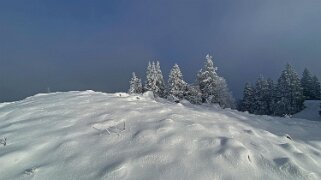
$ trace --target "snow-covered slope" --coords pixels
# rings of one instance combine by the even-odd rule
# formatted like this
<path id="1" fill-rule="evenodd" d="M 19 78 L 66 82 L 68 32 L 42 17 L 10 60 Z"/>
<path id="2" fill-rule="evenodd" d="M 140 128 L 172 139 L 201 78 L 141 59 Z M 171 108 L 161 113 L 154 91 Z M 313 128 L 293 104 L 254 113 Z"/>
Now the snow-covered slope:
<path id="1" fill-rule="evenodd" d="M 321 179 L 321 123 L 299 119 L 289 119 L 250 115 L 231 110 L 222 110 L 216 107 L 202 106 L 194 106 L 187 103 L 177 104 L 155 101 L 148 94 L 144 96 L 130 96 L 123 93 L 107 94 L 90 91 L 75 92 L 44 94 L 37 95 L 18 102 L 0 104 L 0 138 L 7 137 L 6 146 L 0 144 L 0 179 L 99 179 L 211 179 Z"/>
<path id="2" fill-rule="evenodd" d="M 292 116 L 296 118 L 300 118 L 307 119 L 317 121 L 321 121 L 321 118 L 320 113 L 319 115 L 321 101 L 317 100 L 308 100 L 304 102 L 305 108 L 300 112 Z"/>

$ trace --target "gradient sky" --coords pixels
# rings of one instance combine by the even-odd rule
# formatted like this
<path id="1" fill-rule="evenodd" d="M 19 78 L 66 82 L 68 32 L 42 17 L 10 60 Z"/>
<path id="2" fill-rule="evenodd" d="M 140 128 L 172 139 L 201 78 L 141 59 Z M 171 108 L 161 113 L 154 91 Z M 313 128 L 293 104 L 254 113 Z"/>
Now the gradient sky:
<path id="1" fill-rule="evenodd" d="M 134 70 L 140 77 L 145 76 L 145 68 L 149 60 L 160 60 L 166 80 L 172 64 L 179 63 L 186 81 L 194 82 L 197 71 L 202 67 L 205 55 L 209 52 L 214 58 L 215 63 L 219 68 L 219 74 L 226 78 L 233 93 L 237 97 L 241 97 L 244 83 L 248 81 L 253 82 L 260 74 L 275 79 L 279 76 L 286 62 L 292 63 L 300 75 L 305 67 L 321 78 L 321 0 L 271 0 L 267 1 L 251 0 L 140 0 L 89 0 L 9 0 L 0 2 L 0 102 L 18 100 L 39 92 L 46 92 L 48 87 L 53 91 L 85 90 L 90 89 L 107 92 L 122 91 L 127 91 L 131 74 Z"/>

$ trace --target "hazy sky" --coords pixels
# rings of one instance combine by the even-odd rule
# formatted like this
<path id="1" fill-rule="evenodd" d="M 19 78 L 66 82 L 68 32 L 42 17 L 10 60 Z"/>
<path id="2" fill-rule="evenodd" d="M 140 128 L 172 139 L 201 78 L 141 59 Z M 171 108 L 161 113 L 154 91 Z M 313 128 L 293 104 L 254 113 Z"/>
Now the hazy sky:
<path id="1" fill-rule="evenodd" d="M 171 67 L 175 62 L 179 64 L 187 82 L 194 82 L 197 71 L 202 67 L 205 55 L 209 52 L 214 58 L 215 63 L 219 68 L 219 74 L 226 78 L 232 91 L 237 98 L 241 96 L 244 83 L 248 81 L 253 82 L 260 74 L 275 79 L 279 76 L 286 62 L 292 63 L 300 75 L 305 66 L 320 78 L 321 72 L 321 0 L 271 0 L 267 1 L 253 0 L 185 0 L 126 0 L 79 0 L 75 1 L 59 0 L 7 0 L 0 3 L 0 102 L 16 100 L 41 92 L 46 92 L 48 87 L 53 91 L 63 91 L 92 89 L 98 91 L 112 92 L 117 91 L 127 91 L 131 72 L 135 71 L 140 77 L 145 76 L 145 68 L 149 60 L 159 60 L 166 78 Z"/>

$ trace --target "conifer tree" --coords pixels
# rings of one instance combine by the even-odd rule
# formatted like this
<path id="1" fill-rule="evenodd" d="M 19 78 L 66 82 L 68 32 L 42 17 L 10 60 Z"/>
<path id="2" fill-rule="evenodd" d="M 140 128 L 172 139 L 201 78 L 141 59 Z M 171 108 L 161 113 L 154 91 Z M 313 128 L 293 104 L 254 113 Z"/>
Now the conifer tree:
<path id="1" fill-rule="evenodd" d="M 276 106 L 276 87 L 273 80 L 269 78 L 267 81 L 268 85 L 268 94 L 267 98 L 268 106 L 268 115 L 274 115 L 274 113 Z"/>
<path id="2" fill-rule="evenodd" d="M 171 70 L 169 75 L 168 84 L 169 88 L 168 92 L 169 94 L 174 96 L 178 98 L 179 99 L 183 99 L 187 89 L 187 83 L 183 80 L 183 76 L 178 65 L 176 63 Z"/>
<path id="3" fill-rule="evenodd" d="M 202 102 L 214 103 L 218 103 L 216 101 L 218 95 L 217 94 L 216 85 L 217 87 L 218 76 L 216 72 L 217 71 L 217 67 L 214 67 L 214 64 L 211 56 L 208 54 L 206 57 L 206 62 L 205 60 L 204 66 L 199 72 L 197 76 L 198 83 L 202 96 Z"/>
<path id="4" fill-rule="evenodd" d="M 189 85 L 187 85 L 186 94 L 185 92 L 184 98 L 190 102 L 190 103 L 195 104 L 201 104 L 202 102 L 202 95 L 200 91 L 199 86 Z"/>
<path id="5" fill-rule="evenodd" d="M 147 67 L 146 74 L 146 80 L 145 84 L 144 91 L 152 91 L 155 89 L 154 85 L 155 87 L 154 76 L 153 78 L 154 74 L 154 69 L 151 63 L 152 62 L 149 62 Z"/>
<path id="6" fill-rule="evenodd" d="M 145 90 L 148 91 L 153 91 L 154 95 L 160 97 L 166 97 L 166 92 L 165 85 L 159 62 L 157 60 L 156 65 L 154 61 L 151 63 L 149 62 L 146 73 L 146 77 Z"/>
<path id="7" fill-rule="evenodd" d="M 219 77 L 217 82 L 216 89 L 217 93 L 217 97 L 216 102 L 223 108 L 229 108 L 236 109 L 235 100 L 230 92 L 225 79 L 223 77 Z"/>
<path id="8" fill-rule="evenodd" d="M 243 99 L 241 103 L 241 107 L 240 110 L 243 111 L 249 111 L 247 112 L 252 113 L 254 112 L 253 107 L 254 109 L 254 89 L 250 83 L 246 83 L 244 88 L 243 95 Z"/>
<path id="9" fill-rule="evenodd" d="M 156 78 L 156 87 L 157 85 L 156 95 L 158 95 L 160 97 L 165 98 L 167 95 L 165 82 L 163 76 L 160 65 L 159 61 L 157 61 L 156 64 L 155 68 Z"/>
<path id="10" fill-rule="evenodd" d="M 312 78 L 311 74 L 307 68 L 305 68 L 301 79 L 301 83 L 303 90 L 303 94 L 305 98 L 305 99 L 309 100 L 314 98 L 313 91 L 313 85 Z"/>
<path id="11" fill-rule="evenodd" d="M 143 91 L 142 82 L 141 84 L 141 79 L 139 79 L 136 75 L 134 71 L 132 74 L 132 79 L 131 77 L 130 83 L 129 94 L 141 94 Z"/>
<path id="12" fill-rule="evenodd" d="M 312 81 L 312 98 L 315 100 L 320 100 L 321 98 L 321 90 L 320 83 L 317 77 L 315 76 L 313 76 Z"/>
<path id="13" fill-rule="evenodd" d="M 275 113 L 282 116 L 288 114 L 294 114 L 302 110 L 304 101 L 303 92 L 300 80 L 297 74 L 290 64 L 287 64 L 285 70 L 283 70 L 281 75 L 279 79 L 278 78 L 277 93 L 277 98 L 278 98 L 276 111 Z"/>
<path id="14" fill-rule="evenodd" d="M 267 114 L 269 113 L 268 98 L 269 94 L 268 83 L 264 78 L 261 74 L 256 83 L 254 101 L 254 114 L 262 115 Z"/>

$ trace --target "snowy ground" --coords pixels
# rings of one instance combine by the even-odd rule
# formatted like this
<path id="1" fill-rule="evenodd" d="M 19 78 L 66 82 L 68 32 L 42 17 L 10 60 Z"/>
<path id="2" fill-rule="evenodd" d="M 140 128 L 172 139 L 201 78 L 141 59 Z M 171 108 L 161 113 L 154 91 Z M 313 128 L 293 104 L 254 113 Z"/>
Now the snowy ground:
<path id="1" fill-rule="evenodd" d="M 148 179 L 272 179 L 321 179 L 321 122 L 298 119 L 290 119 L 251 115 L 231 110 L 222 110 L 216 107 L 202 106 L 194 106 L 187 103 L 179 104 L 174 104 L 166 102 L 158 102 L 147 96 L 129 96 L 123 93 L 107 94 L 90 91 L 75 92 L 44 94 L 37 95 L 18 102 L 0 104 L 0 138 L 7 137 L 6 146 L 0 144 L 0 179 L 36 179 L 40 180 L 55 179 L 133 179 L 141 180 Z"/>
<path id="2" fill-rule="evenodd" d="M 293 117 L 298 118 L 302 118 L 317 121 L 321 121 L 321 118 L 320 113 L 319 115 L 321 101 L 317 100 L 310 100 L 305 102 L 304 104 L 306 108 L 302 111 L 294 115 Z"/>

